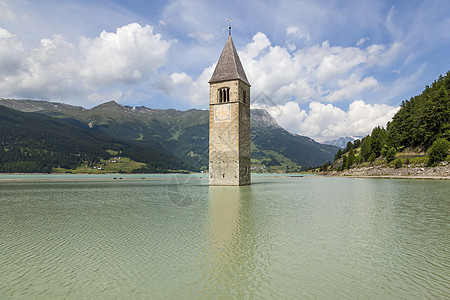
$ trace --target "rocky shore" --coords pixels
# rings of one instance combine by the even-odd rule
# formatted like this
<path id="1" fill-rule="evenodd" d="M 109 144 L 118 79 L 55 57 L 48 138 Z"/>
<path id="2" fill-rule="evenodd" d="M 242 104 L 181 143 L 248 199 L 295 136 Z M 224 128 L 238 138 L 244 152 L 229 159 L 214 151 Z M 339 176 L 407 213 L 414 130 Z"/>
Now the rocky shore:
<path id="1" fill-rule="evenodd" d="M 411 165 L 399 168 L 395 168 L 384 166 L 373 166 L 357 168 L 353 168 L 342 172 L 335 171 L 331 172 L 325 172 L 321 173 L 322 175 L 337 176 L 366 177 L 395 178 L 413 178 L 436 179 L 450 179 L 450 164 L 446 163 L 435 167 L 427 167 L 423 165 Z"/>

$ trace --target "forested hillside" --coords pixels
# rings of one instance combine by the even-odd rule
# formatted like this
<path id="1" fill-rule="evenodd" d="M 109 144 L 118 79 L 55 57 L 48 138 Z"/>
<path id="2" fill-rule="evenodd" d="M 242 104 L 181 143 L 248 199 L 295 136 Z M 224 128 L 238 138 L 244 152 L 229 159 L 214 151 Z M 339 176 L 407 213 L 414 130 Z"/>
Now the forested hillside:
<path id="1" fill-rule="evenodd" d="M 360 164 L 366 162 L 373 162 L 378 159 L 389 163 L 393 162 L 397 168 L 405 163 L 418 162 L 426 162 L 430 165 L 446 159 L 448 151 L 450 136 L 450 70 L 445 76 L 441 76 L 430 85 L 420 94 L 408 100 L 403 101 L 400 108 L 386 128 L 378 127 L 374 128 L 371 133 L 360 141 L 349 143 L 343 151 L 339 150 L 335 157 L 334 166 L 342 170 L 350 167 L 355 164 Z M 321 168 L 326 169 L 330 165 L 326 165 Z"/>
<path id="2" fill-rule="evenodd" d="M 400 109 L 387 126 L 386 142 L 390 146 L 398 148 L 403 147 L 429 147 L 437 138 L 443 138 L 450 139 L 450 101 L 449 97 L 450 89 L 450 70 L 446 76 L 441 76 L 423 91 L 420 95 L 413 97 L 409 100 L 403 101 Z"/>
<path id="3" fill-rule="evenodd" d="M 0 172 L 51 172 L 53 168 L 74 169 L 82 163 L 93 165 L 97 163 L 102 159 L 107 159 L 112 155 L 107 150 L 118 152 L 122 155 L 147 164 L 147 171 L 155 172 L 170 169 L 192 169 L 192 167 L 171 155 L 158 150 L 143 142 L 127 142 L 76 126 L 65 121 L 40 114 L 22 112 L 0 105 Z"/>

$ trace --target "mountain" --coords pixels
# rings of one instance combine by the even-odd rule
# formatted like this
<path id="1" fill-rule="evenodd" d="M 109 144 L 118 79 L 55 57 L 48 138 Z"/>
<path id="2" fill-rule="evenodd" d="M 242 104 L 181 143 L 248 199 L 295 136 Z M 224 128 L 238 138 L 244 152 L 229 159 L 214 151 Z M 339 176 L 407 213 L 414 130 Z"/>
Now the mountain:
<path id="1" fill-rule="evenodd" d="M 346 137 L 340 137 L 339 139 L 327 141 L 322 142 L 322 144 L 331 145 L 338 147 L 343 149 L 344 148 L 347 146 L 348 142 L 353 142 L 356 140 L 360 140 L 364 137 L 362 136 L 348 136 Z"/>
<path id="2" fill-rule="evenodd" d="M 278 153 L 305 168 L 312 166 L 316 166 L 327 161 L 331 161 L 338 149 L 334 146 L 321 144 L 308 137 L 293 134 L 279 126 L 266 110 L 256 109 L 251 109 L 251 130 L 252 152 L 252 158 L 263 158 L 271 152 Z"/>
<path id="3" fill-rule="evenodd" d="M 26 113 L 0 105 L 0 172 L 49 172 L 54 168 L 74 169 L 82 163 L 87 162 L 94 164 L 111 156 L 108 151 L 120 151 L 122 155 L 144 163 L 154 172 L 172 169 L 188 169 L 192 167 L 174 156 L 154 148 L 144 142 L 125 141 L 77 126 L 63 120 L 36 113 Z"/>
<path id="4" fill-rule="evenodd" d="M 0 105 L 6 106 L 10 108 L 24 112 L 32 112 L 57 111 L 80 110 L 87 110 L 81 107 L 62 103 L 34 100 L 4 99 L 0 99 Z"/>
<path id="5" fill-rule="evenodd" d="M 41 101 L 0 99 L 0 104 L 24 111 L 30 111 L 56 118 L 83 129 L 123 141 L 144 143 L 152 148 L 174 156 L 197 170 L 206 168 L 208 164 L 208 133 L 209 111 L 194 109 L 183 111 L 172 109 L 153 109 L 142 106 L 138 107 L 133 107 L 121 105 L 113 101 L 107 102 L 90 109 L 64 104 Z M 292 134 L 280 127 L 272 117 L 264 110 L 252 110 L 251 115 L 252 165 L 266 167 L 271 171 L 299 170 L 301 166 L 306 167 L 318 165 L 332 160 L 338 148 L 333 146 L 320 144 L 309 138 Z"/>

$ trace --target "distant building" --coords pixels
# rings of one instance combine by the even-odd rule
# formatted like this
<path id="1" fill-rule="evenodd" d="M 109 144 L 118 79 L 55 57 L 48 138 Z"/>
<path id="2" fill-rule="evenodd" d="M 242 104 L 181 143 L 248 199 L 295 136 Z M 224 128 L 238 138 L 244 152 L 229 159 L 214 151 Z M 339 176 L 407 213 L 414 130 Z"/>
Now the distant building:
<path id="1" fill-rule="evenodd" d="M 250 84 L 247 78 L 234 45 L 230 32 L 228 39 L 225 45 L 210 81 L 209 149 L 209 181 L 210 185 L 247 185 L 251 183 L 250 160 L 251 153 L 250 146 Z"/>

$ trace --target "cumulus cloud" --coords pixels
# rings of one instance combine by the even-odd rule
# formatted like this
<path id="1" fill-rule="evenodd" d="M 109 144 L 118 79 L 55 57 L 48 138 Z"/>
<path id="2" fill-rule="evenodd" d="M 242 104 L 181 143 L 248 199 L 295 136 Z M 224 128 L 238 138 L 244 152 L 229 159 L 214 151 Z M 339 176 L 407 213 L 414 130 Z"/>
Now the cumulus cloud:
<path id="1" fill-rule="evenodd" d="M 261 103 L 256 103 L 258 102 L 252 104 L 252 108 L 256 108 L 263 109 L 267 110 L 271 115 L 278 123 L 282 127 L 287 129 L 293 132 L 296 132 L 293 130 L 298 130 L 298 126 L 302 123 L 307 116 L 307 113 L 299 107 L 298 103 L 292 102 L 285 103 L 284 105 L 272 105 Z"/>
<path id="2" fill-rule="evenodd" d="M 144 26 L 133 23 L 117 29 L 116 32 L 108 32 L 104 31 L 96 38 L 81 37 L 78 46 L 68 42 L 60 35 L 56 35 L 51 38 L 41 40 L 39 47 L 30 51 L 25 50 L 18 38 L 4 29 L 0 29 L 0 94 L 4 97 L 26 97 L 50 99 L 57 98 L 64 99 L 79 95 L 87 95 L 97 93 L 103 88 L 116 84 L 130 85 L 146 80 L 158 70 L 164 64 L 171 42 L 163 39 L 161 35 L 153 33 L 153 27 L 148 25 Z"/>
<path id="3" fill-rule="evenodd" d="M 253 41 L 240 52 L 241 58 L 248 77 L 254 88 L 254 93 L 264 92 L 274 98 L 287 101 L 294 97 L 297 101 L 306 102 L 317 100 L 324 101 L 349 101 L 366 92 L 375 91 L 381 86 L 373 77 L 365 77 L 364 75 L 371 68 L 378 65 L 386 65 L 394 58 L 400 48 L 400 44 L 396 43 L 389 46 L 375 44 L 365 48 L 332 46 L 326 41 L 322 43 L 305 47 L 292 54 L 285 48 L 278 46 L 272 46 L 266 36 L 262 33 L 257 33 Z M 250 47 L 254 44 L 259 44 L 260 48 Z M 265 43 L 255 43 L 258 41 L 265 41 Z M 358 87 L 352 87 L 355 83 Z M 343 90 L 335 94 L 332 93 Z"/>
<path id="4" fill-rule="evenodd" d="M 289 37 L 289 35 L 296 37 L 300 39 L 305 39 L 308 41 L 310 40 L 310 36 L 309 33 L 301 31 L 297 26 L 289 26 L 286 31 L 286 33 Z"/>
<path id="5" fill-rule="evenodd" d="M 343 87 L 340 89 L 336 90 L 329 94 L 326 98 L 329 102 L 333 102 L 345 99 L 349 99 L 357 95 L 366 90 L 377 90 L 381 86 L 378 82 L 374 77 L 366 77 L 364 80 L 360 81 L 355 74 L 352 74 L 349 79 L 343 80 L 338 80 L 338 85 Z"/>
<path id="6" fill-rule="evenodd" d="M 360 98 L 367 93 L 372 93 L 383 87 L 373 76 L 367 76 L 371 68 L 378 66 L 384 66 L 394 59 L 402 45 L 396 42 L 391 45 L 372 44 L 364 48 L 331 46 L 327 40 L 320 44 L 309 45 L 293 53 L 288 48 L 272 44 L 269 39 L 264 33 L 258 32 L 253 36 L 252 41 L 238 51 L 248 78 L 252 86 L 252 95 L 266 94 L 281 104 L 293 100 L 302 103 L 314 101 L 326 102 L 351 101 Z M 187 97 L 193 105 L 205 104 L 208 97 L 208 91 L 207 82 L 214 68 L 209 65 L 198 78 L 186 75 L 190 78 L 178 83 L 171 77 L 168 82 L 159 82 L 159 88 L 175 97 L 174 91 L 178 89 L 186 91 L 177 93 L 188 96 L 179 98 L 184 101 Z M 301 35 L 299 28 L 291 26 L 287 30 L 288 35 Z"/>
<path id="7" fill-rule="evenodd" d="M 90 81 L 93 81 L 100 85 L 106 85 L 118 82 L 123 82 L 132 83 L 139 80 L 146 75 L 150 75 L 155 73 L 158 67 L 162 66 L 165 62 L 166 54 L 170 46 L 170 42 L 163 40 L 160 34 L 154 34 L 151 26 L 147 25 L 143 27 L 135 22 L 117 29 L 116 33 L 103 31 L 96 39 L 81 38 L 80 45 L 80 52 L 85 64 L 82 75 Z"/>
<path id="8" fill-rule="evenodd" d="M 292 52 L 292 51 L 296 50 L 297 46 L 296 45 L 298 41 L 309 42 L 310 40 L 310 36 L 308 32 L 303 31 L 299 28 L 296 26 L 289 26 L 286 30 L 286 39 L 288 50 Z"/>
<path id="9" fill-rule="evenodd" d="M 22 44 L 18 38 L 7 31 L 7 30 L 0 28 L 0 76 L 5 76 L 12 75 L 16 74 L 19 70 L 24 59 L 24 53 Z"/>
<path id="10" fill-rule="evenodd" d="M 209 102 L 209 86 L 208 82 L 215 68 L 215 64 L 214 64 L 204 70 L 200 76 L 195 81 L 192 77 L 185 73 L 174 73 L 169 76 L 163 76 L 156 82 L 156 87 L 161 90 L 172 98 L 181 100 L 197 107 L 205 107 Z"/>
<path id="11" fill-rule="evenodd" d="M 294 133 L 311 137 L 319 141 L 332 140 L 344 136 L 357 135 L 355 136 L 367 135 L 375 126 L 386 126 L 398 109 L 397 107 L 381 104 L 370 105 L 361 100 L 355 100 L 350 104 L 347 112 L 340 108 L 330 103 L 326 104 L 315 101 L 310 103 L 308 112 L 300 108 L 299 104 L 292 101 L 279 105 L 274 105 L 262 103 L 255 103 L 251 107 L 266 109 L 281 126 Z"/>

